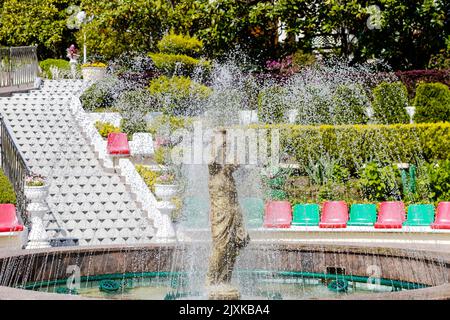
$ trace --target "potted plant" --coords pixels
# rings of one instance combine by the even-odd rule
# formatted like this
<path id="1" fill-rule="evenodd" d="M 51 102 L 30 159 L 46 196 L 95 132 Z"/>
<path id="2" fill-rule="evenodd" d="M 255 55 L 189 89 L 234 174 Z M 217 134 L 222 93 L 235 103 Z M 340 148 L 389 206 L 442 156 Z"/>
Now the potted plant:
<path id="1" fill-rule="evenodd" d="M 175 181 L 175 175 L 172 173 L 168 172 L 159 176 L 156 180 L 156 182 L 154 186 L 155 188 L 155 194 L 156 196 L 164 201 L 168 201 L 172 198 L 174 197 L 178 190 L 178 186 L 174 183 Z"/>
<path id="2" fill-rule="evenodd" d="M 47 234 L 44 226 L 43 219 L 44 215 L 49 209 L 46 200 L 49 190 L 49 186 L 45 178 L 39 174 L 31 173 L 25 180 L 25 184 L 24 193 L 28 203 L 27 206 L 27 214 L 26 221 L 27 225 L 30 224 L 30 232 L 28 236 L 28 242 L 26 248 L 29 249 L 46 248 L 50 247 Z"/>
<path id="3" fill-rule="evenodd" d="M 105 63 L 99 62 L 90 62 L 82 65 L 81 67 L 83 78 L 84 80 L 91 81 L 96 81 L 100 80 L 105 77 L 106 73 L 106 69 L 107 65 Z"/>
<path id="4" fill-rule="evenodd" d="M 48 185 L 46 182 L 46 178 L 38 174 L 32 173 L 25 179 L 25 185 L 24 192 L 27 199 L 31 202 L 43 202 L 47 198 L 48 192 Z"/>

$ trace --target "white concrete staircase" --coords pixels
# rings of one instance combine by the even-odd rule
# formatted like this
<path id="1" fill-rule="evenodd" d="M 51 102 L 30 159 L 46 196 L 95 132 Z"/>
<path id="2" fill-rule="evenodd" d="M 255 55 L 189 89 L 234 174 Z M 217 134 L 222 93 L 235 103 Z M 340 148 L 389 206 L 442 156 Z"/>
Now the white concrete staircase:
<path id="1" fill-rule="evenodd" d="M 129 244 L 150 242 L 154 234 L 152 223 L 141 209 L 121 176 L 106 168 L 88 141 L 84 136 L 80 127 L 70 112 L 69 105 L 73 94 L 79 94 L 85 84 L 80 80 L 46 80 L 39 90 L 33 90 L 27 93 L 15 94 L 11 97 L 0 97 L 0 111 L 13 130 L 19 149 L 23 152 L 27 164 L 33 172 L 47 176 L 50 184 L 48 203 L 50 211 L 44 218 L 49 236 L 53 237 L 58 229 L 64 229 L 67 237 L 79 238 L 79 245 Z"/>

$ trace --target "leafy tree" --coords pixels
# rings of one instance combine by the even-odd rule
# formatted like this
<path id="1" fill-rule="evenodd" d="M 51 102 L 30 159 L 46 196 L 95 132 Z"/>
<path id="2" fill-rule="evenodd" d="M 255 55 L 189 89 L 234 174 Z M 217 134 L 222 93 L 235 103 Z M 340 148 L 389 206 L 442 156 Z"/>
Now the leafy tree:
<path id="1" fill-rule="evenodd" d="M 86 31 L 88 48 L 108 59 L 119 55 L 124 52 L 157 52 L 157 42 L 169 31 L 185 34 L 192 34 L 201 28 L 205 28 L 202 18 L 206 17 L 205 6 L 208 2 L 207 0 L 181 0 L 177 1 L 155 0 L 123 0 L 119 2 L 114 0 L 99 1 L 93 0 L 82 0 L 82 6 L 89 16 L 93 16 L 92 21 L 85 25 L 84 30 L 78 33 L 78 42 L 83 43 L 83 32 Z"/>
<path id="2" fill-rule="evenodd" d="M 151 51 L 156 48 L 156 43 L 168 28 L 167 13 L 170 8 L 169 1 L 153 0 L 124 0 L 119 2 L 112 0 L 101 1 L 91 0 L 82 0 L 82 7 L 86 12 L 88 17 L 93 16 L 93 19 L 85 25 L 77 35 L 78 43 L 83 43 L 84 39 L 84 33 L 86 33 L 86 38 L 87 46 L 90 51 L 89 55 L 97 54 L 109 59 L 119 56 L 122 52 L 132 52 Z"/>
<path id="3" fill-rule="evenodd" d="M 450 2 L 445 0 L 382 0 L 376 1 L 366 0 L 280 0 L 273 3 L 271 10 L 265 8 L 266 15 L 279 19 L 286 24 L 286 31 L 292 35 L 301 33 L 304 37 L 300 40 L 306 45 L 310 44 L 314 36 L 322 33 L 329 34 L 333 33 L 340 44 L 335 53 L 350 58 L 354 61 L 362 61 L 373 58 L 383 59 L 396 69 L 425 68 L 431 55 L 437 53 L 440 49 L 445 47 L 445 41 L 449 34 L 450 27 L 449 23 Z M 370 23 L 375 16 L 376 23 Z"/>
<path id="4" fill-rule="evenodd" d="M 19 46 L 38 45 L 38 53 L 40 57 L 65 57 L 65 50 L 68 44 L 74 39 L 71 32 L 66 25 L 66 20 L 68 15 L 65 9 L 72 4 L 77 4 L 79 0 L 30 0 L 26 1 L 14 0 L 4 0 L 1 7 L 0 32 L 0 44 L 7 46 Z"/>

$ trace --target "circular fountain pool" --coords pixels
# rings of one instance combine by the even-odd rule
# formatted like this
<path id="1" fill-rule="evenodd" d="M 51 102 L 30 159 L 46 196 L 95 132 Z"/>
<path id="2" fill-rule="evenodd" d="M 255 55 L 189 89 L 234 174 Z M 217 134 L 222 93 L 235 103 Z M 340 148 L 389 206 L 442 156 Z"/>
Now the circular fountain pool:
<path id="1" fill-rule="evenodd" d="M 292 271 L 253 271 L 237 271 L 236 282 L 243 284 L 240 291 L 242 299 L 267 299 L 271 300 L 333 298 L 355 294 L 366 293 L 394 292 L 428 287 L 426 285 L 385 279 L 379 279 L 371 282 L 370 278 L 350 275 L 322 274 Z M 47 281 L 29 283 L 23 288 L 40 292 L 57 293 L 79 295 L 83 297 L 109 299 L 149 299 L 153 300 L 196 299 L 206 299 L 206 295 L 201 292 L 189 292 L 189 281 L 191 274 L 175 272 L 148 272 L 142 273 L 108 274 L 81 278 L 80 286 L 75 290 L 70 278 Z"/>
<path id="2" fill-rule="evenodd" d="M 450 299 L 450 288 L 448 282 L 450 271 L 450 253 L 418 249 L 308 244 L 253 244 L 243 251 L 236 266 L 233 283 L 239 287 L 243 299 L 318 299 L 322 298 L 369 299 L 391 298 L 396 299 L 427 298 Z M 207 299 L 202 287 L 205 273 L 190 266 L 190 245 L 144 245 L 126 247 L 120 246 L 55 248 L 50 250 L 18 251 L 0 256 L 0 298 L 7 298 L 16 295 L 22 298 L 38 298 L 52 293 L 54 298 L 149 299 Z M 207 256 L 209 248 L 205 245 L 194 249 L 194 257 Z M 79 286 L 72 285 L 79 274 Z"/>

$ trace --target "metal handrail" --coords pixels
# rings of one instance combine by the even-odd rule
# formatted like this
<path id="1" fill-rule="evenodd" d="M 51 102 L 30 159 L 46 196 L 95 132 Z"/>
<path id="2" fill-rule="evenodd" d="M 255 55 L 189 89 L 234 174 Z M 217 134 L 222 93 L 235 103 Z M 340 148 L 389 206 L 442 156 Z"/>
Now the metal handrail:
<path id="1" fill-rule="evenodd" d="M 22 153 L 18 148 L 18 143 L 12 134 L 12 130 L 8 123 L 4 120 L 2 115 L 0 113 L 0 137 L 1 145 L 0 143 L 1 155 L 1 167 L 4 173 L 11 183 L 16 194 L 16 207 L 19 215 L 25 225 L 29 225 L 29 220 L 26 214 L 26 209 L 27 201 L 24 193 L 25 181 L 26 177 L 31 173 L 25 161 Z"/>
<path id="2" fill-rule="evenodd" d="M 0 94 L 8 94 L 14 92 L 29 90 L 35 88 L 35 84 L 38 73 L 39 67 L 37 55 L 37 51 L 35 46 L 30 46 L 26 47 L 18 47 L 0 48 Z"/>

